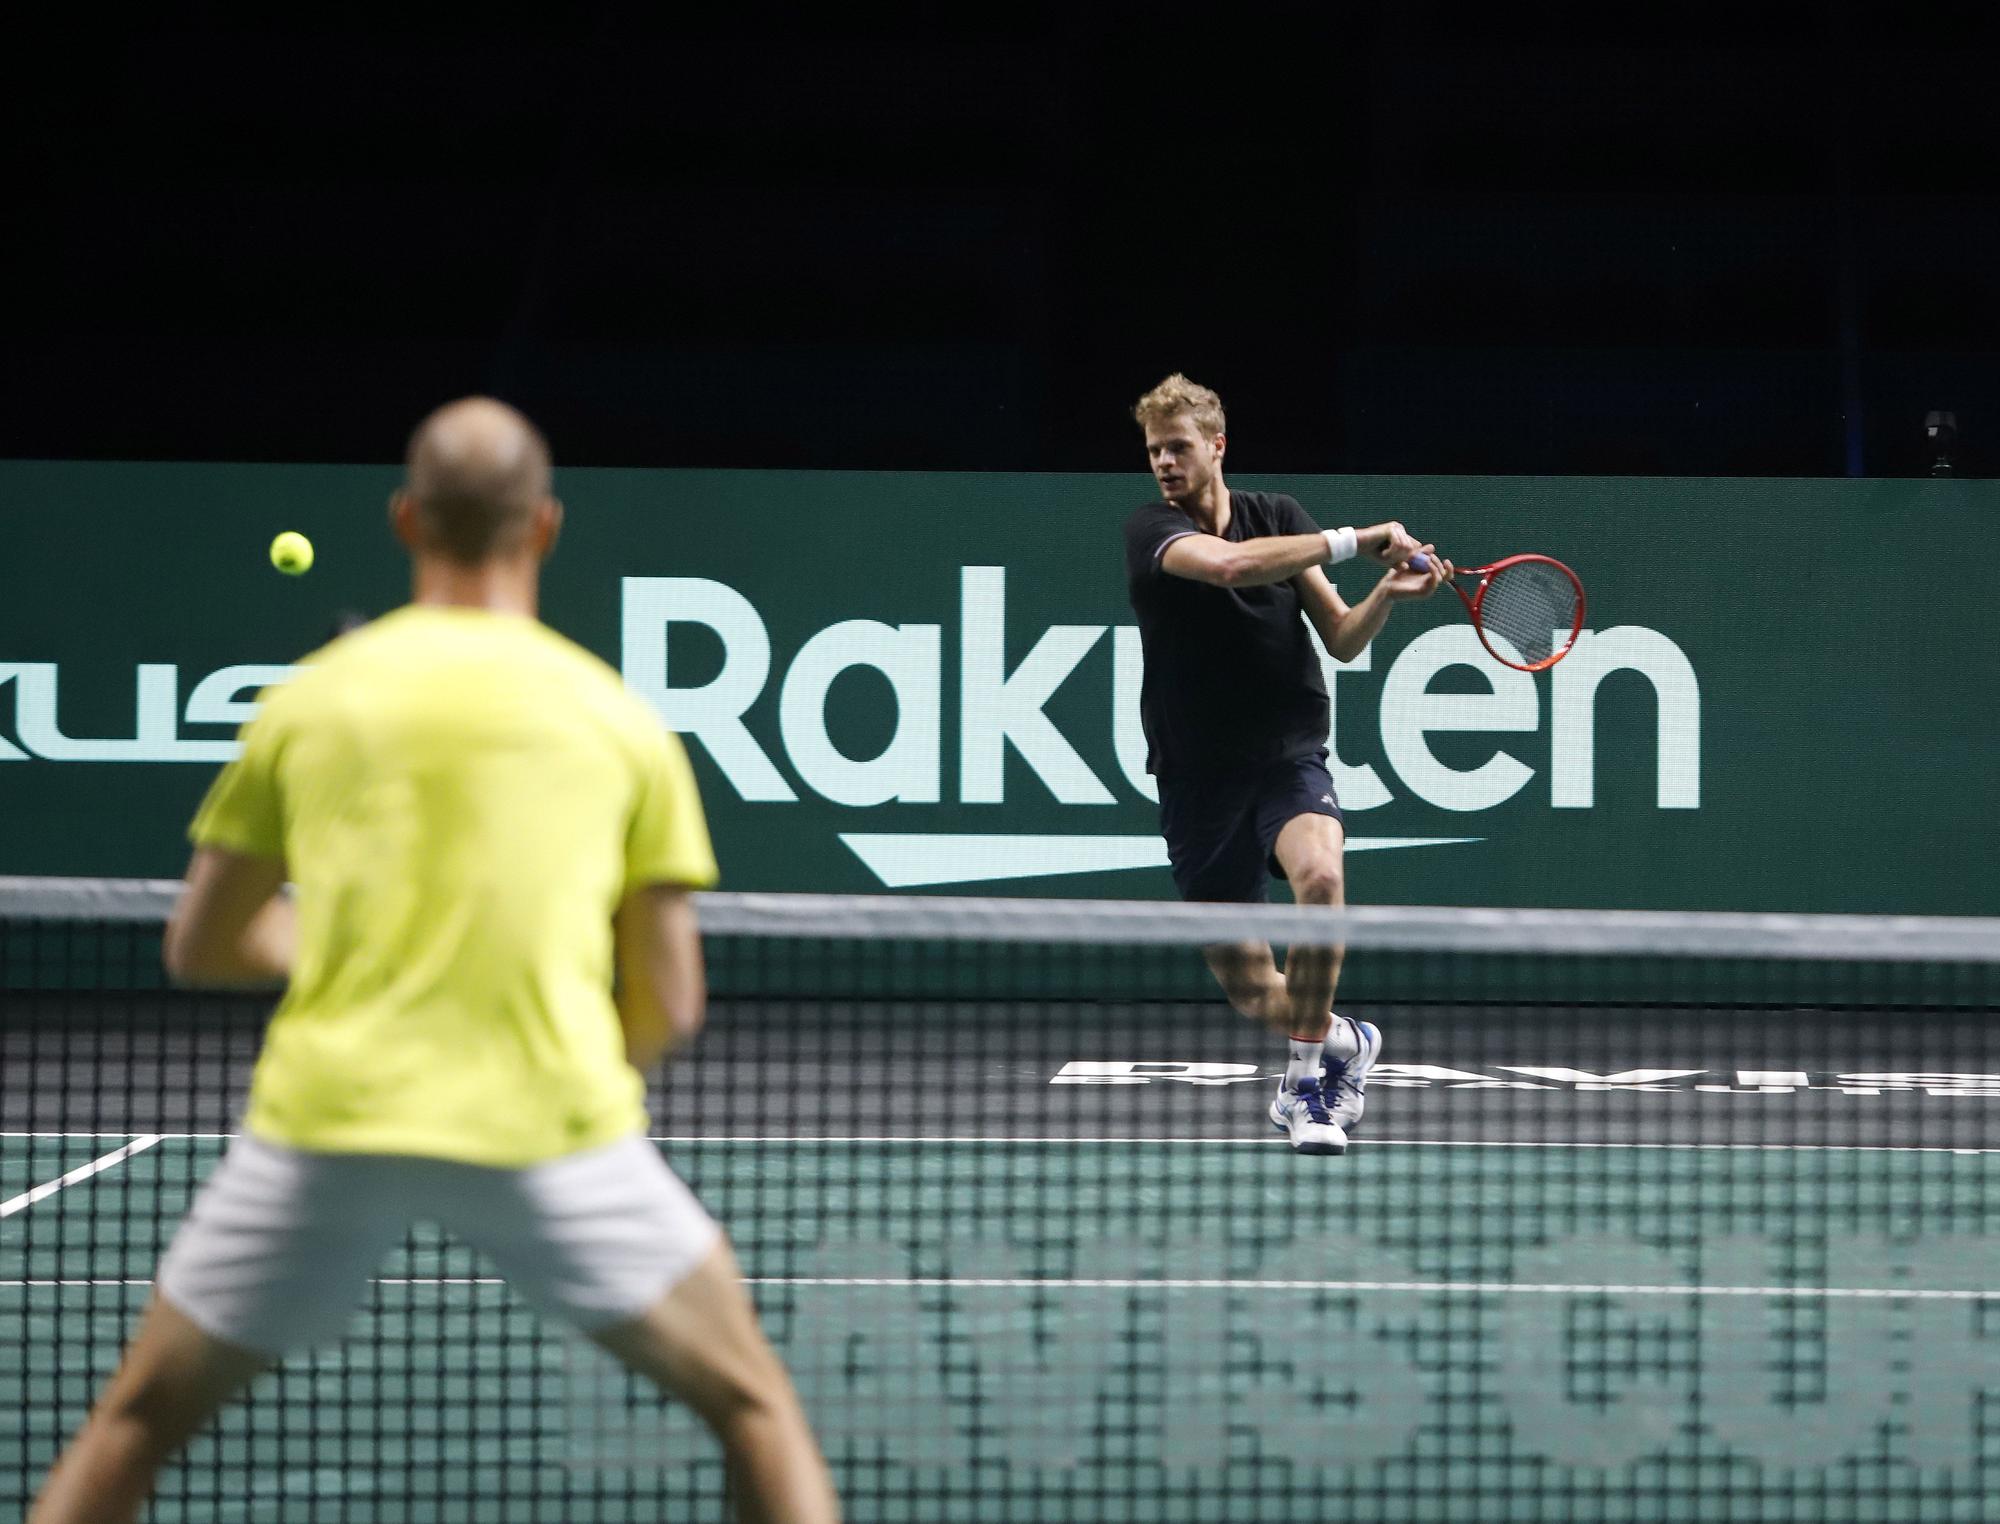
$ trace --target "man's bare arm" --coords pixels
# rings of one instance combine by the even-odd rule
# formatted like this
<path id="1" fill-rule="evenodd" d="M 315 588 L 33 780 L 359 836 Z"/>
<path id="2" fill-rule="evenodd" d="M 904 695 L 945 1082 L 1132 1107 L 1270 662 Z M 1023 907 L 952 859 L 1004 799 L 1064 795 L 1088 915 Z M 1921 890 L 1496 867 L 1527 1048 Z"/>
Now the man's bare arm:
<path id="1" fill-rule="evenodd" d="M 168 924 L 162 951 L 167 973 L 178 982 L 202 984 L 280 984 L 290 975 L 295 945 L 295 922 L 292 904 L 282 893 L 286 869 L 282 859 L 251 855 L 213 847 L 197 848 L 188 868 L 185 889 Z"/>
<path id="2" fill-rule="evenodd" d="M 645 1071 L 691 1038 L 704 1023 L 706 990 L 699 933 L 692 897 L 686 889 L 671 885 L 650 885 L 629 892 L 616 913 L 615 925 L 619 975 L 617 1006 L 628 1058 L 635 1068 Z"/>
<path id="3" fill-rule="evenodd" d="M 1387 522 L 1363 528 L 1308 535 L 1265 536 L 1235 543 L 1210 534 L 1187 534 L 1170 542 L 1161 555 L 1160 566 L 1169 574 L 1221 587 L 1255 587 L 1287 581 L 1312 568 L 1322 567 L 1335 559 L 1332 543 L 1337 536 L 1352 534 L 1355 552 L 1380 561 L 1399 562 L 1418 548 L 1400 523 Z"/>
<path id="4" fill-rule="evenodd" d="M 1298 576 L 1295 584 L 1300 595 L 1302 608 L 1328 654 L 1339 661 L 1353 661 L 1383 627 L 1391 608 L 1381 580 L 1356 604 L 1348 606 L 1323 572 L 1315 568 Z"/>
<path id="5" fill-rule="evenodd" d="M 1264 537 L 1233 543 L 1212 534 L 1188 534 L 1169 543 L 1161 555 L 1160 568 L 1172 575 L 1220 587 L 1254 587 L 1284 582 L 1308 569 L 1328 563 L 1329 546 L 1323 534 Z"/>
<path id="6" fill-rule="evenodd" d="M 1314 567 L 1299 575 L 1294 582 L 1303 610 L 1329 655 L 1340 661 L 1352 661 L 1369 645 L 1384 625 L 1395 601 L 1430 596 L 1448 575 L 1452 566 L 1433 554 L 1431 571 L 1424 573 L 1398 568 L 1383 574 L 1363 599 L 1351 606 L 1344 602 L 1324 572 Z"/>

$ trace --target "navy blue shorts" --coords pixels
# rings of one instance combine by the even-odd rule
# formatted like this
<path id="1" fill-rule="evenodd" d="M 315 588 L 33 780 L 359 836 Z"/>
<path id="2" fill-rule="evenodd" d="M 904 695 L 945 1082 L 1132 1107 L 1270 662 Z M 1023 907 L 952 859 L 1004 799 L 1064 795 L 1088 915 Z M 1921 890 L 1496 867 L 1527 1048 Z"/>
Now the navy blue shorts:
<path id="1" fill-rule="evenodd" d="M 1325 750 L 1310 755 L 1287 759 L 1259 772 L 1212 778 L 1159 780 L 1161 825 L 1176 885 L 1184 901 L 1264 902 L 1270 877 L 1285 877 L 1274 855 L 1275 842 L 1286 824 L 1299 815 L 1324 815 L 1345 823 L 1327 767 Z"/>

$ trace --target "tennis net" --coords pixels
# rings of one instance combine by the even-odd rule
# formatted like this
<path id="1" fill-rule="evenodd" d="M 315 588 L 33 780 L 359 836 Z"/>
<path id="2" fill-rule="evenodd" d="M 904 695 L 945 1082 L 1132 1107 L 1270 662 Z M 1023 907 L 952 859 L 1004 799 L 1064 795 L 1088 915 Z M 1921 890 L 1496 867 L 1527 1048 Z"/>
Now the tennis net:
<path id="1" fill-rule="evenodd" d="M 2000 921 L 1373 909 L 1348 912 L 1069 902 L 710 895 L 701 910 L 713 996 L 708 1030 L 649 1097 L 659 1146 L 731 1232 L 771 1336 L 794 1374 L 854 1521 L 1102 1521 L 1981 1518 L 2000 1489 Z M 236 1124 L 270 997 L 166 989 L 157 950 L 171 885 L 0 879 L 0 1516 L 18 1513 L 114 1361 L 167 1238 Z M 380 1271 L 344 1342 L 286 1362 L 165 1475 L 154 1520 L 621 1521 L 723 1518 L 726 1483 L 712 1442 L 585 1344 L 534 1318 L 472 1252 L 420 1224 Z M 1366 1117 L 1344 1157 L 1298 1158 L 1265 1116 L 1285 1044 L 1229 1010 L 1204 970 L 1202 945 L 1255 937 L 1313 946 L 1338 932 L 1349 948 L 1339 1008 L 1384 1032 Z"/>

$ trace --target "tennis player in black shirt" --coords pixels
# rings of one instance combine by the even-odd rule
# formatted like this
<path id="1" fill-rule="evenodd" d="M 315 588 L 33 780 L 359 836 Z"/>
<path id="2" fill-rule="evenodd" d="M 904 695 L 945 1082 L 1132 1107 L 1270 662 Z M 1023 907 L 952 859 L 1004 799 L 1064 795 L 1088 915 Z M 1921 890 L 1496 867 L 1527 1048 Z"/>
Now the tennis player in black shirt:
<path id="1" fill-rule="evenodd" d="M 1344 904 L 1344 820 L 1326 767 L 1330 702 L 1307 622 L 1332 657 L 1351 661 L 1380 631 L 1395 601 L 1430 596 L 1453 568 L 1396 523 L 1321 531 L 1295 500 L 1281 495 L 1230 491 L 1224 481 L 1225 417 L 1218 395 L 1176 373 L 1140 399 L 1134 410 L 1163 499 L 1136 510 L 1124 525 L 1127 580 L 1145 654 L 1141 708 L 1172 872 L 1186 900 L 1254 902 L 1265 900 L 1270 875 L 1284 876 L 1300 904 Z M 1300 1153 L 1341 1153 L 1364 1108 L 1366 1077 L 1383 1046 L 1377 1028 L 1332 1013 L 1341 948 L 1293 948 L 1281 973 L 1266 942 L 1210 946 L 1205 958 L 1235 1009 L 1287 1035 L 1291 1058 L 1268 1115 Z M 1350 607 L 1322 569 L 1360 554 L 1385 568 L 1366 596 Z M 1431 557 L 1427 573 L 1406 566 L 1419 550 Z"/>

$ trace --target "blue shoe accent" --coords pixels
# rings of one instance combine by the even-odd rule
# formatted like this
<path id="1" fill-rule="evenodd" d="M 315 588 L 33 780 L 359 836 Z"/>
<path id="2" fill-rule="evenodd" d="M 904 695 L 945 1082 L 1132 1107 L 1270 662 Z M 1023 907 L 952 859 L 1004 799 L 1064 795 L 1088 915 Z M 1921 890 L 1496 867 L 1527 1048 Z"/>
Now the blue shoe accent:
<path id="1" fill-rule="evenodd" d="M 1338 1154 L 1344 1152 L 1347 1141 L 1344 1131 L 1336 1121 L 1321 1079 L 1315 1076 L 1301 1079 L 1296 1088 L 1287 1088 L 1282 1082 L 1268 1112 L 1274 1124 L 1288 1135 L 1296 1152 L 1310 1154 Z"/>
<path id="2" fill-rule="evenodd" d="M 1357 1038 L 1357 1052 L 1352 1056 L 1341 1060 L 1327 1054 L 1325 1088 L 1333 1098 L 1334 1122 L 1350 1135 L 1358 1127 L 1365 1109 L 1367 1075 L 1379 1058 L 1384 1044 L 1379 1029 L 1369 1022 L 1337 1017 L 1337 1021 L 1345 1021 Z"/>
<path id="3" fill-rule="evenodd" d="M 1301 1079 L 1296 1089 L 1297 1105 L 1303 1106 L 1309 1120 L 1319 1123 L 1332 1121 L 1320 1079 L 1315 1076 Z"/>

